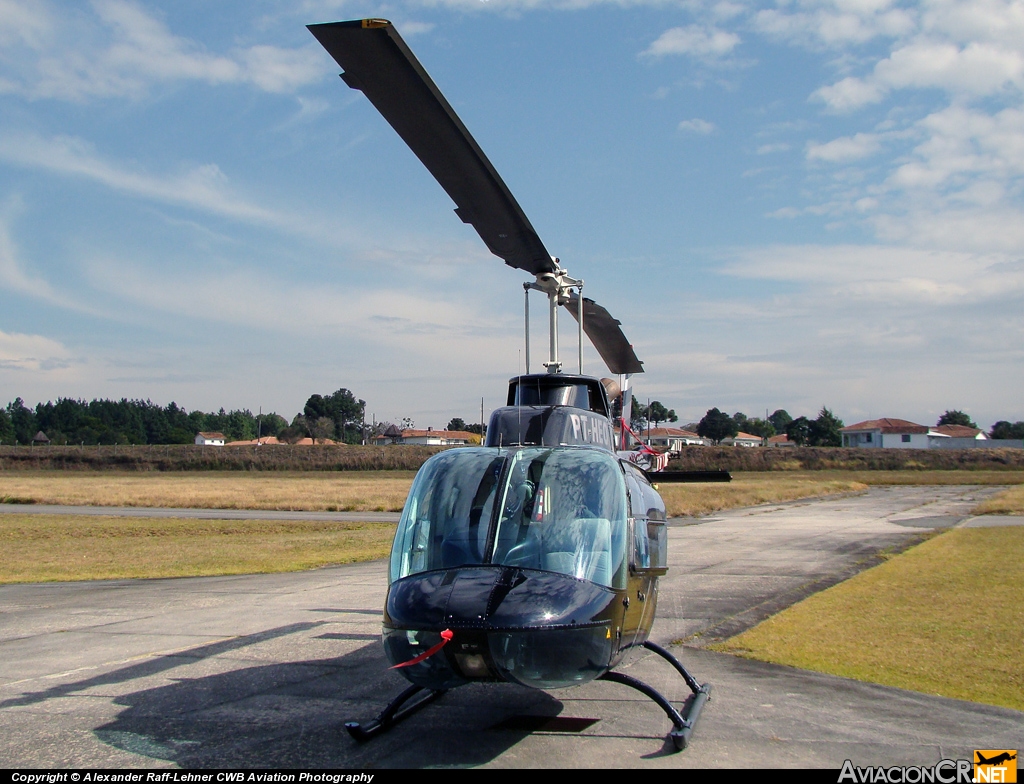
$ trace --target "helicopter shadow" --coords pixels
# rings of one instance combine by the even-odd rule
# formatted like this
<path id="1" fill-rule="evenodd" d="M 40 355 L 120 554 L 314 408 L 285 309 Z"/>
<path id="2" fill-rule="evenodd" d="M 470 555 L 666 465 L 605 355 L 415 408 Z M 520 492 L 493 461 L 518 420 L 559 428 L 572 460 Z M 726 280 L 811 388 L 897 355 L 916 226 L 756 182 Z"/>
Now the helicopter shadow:
<path id="1" fill-rule="evenodd" d="M 358 745 L 344 729 L 344 721 L 369 719 L 408 684 L 401 676 L 389 671 L 379 641 L 334 658 L 257 664 L 191 677 L 180 677 L 153 687 L 123 693 L 113 701 L 124 708 L 114 720 L 94 729 L 95 737 L 105 744 L 149 758 L 171 762 L 185 768 L 338 768 L 471 767 L 489 762 L 531 734 L 535 727 L 515 720 L 524 716 L 557 721 L 563 704 L 545 692 L 496 684 L 470 685 L 453 690 L 378 739 Z M 148 675 L 168 668 L 153 659 L 146 668 Z M 188 657 L 202 661 L 204 652 L 193 648 Z M 352 635 L 353 641 L 361 641 L 363 635 Z"/>

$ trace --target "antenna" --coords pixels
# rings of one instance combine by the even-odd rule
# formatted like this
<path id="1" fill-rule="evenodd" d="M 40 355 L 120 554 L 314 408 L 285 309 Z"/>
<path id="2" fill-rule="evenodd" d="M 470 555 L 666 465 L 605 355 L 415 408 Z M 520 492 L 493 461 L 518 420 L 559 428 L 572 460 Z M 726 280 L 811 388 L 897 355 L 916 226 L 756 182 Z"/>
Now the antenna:
<path id="1" fill-rule="evenodd" d="M 517 427 L 519 440 L 521 440 L 521 419 L 523 395 L 522 388 L 522 374 L 520 373 L 517 383 L 516 392 Z M 500 436 L 499 434 L 499 447 L 500 445 Z"/>
<path id="2" fill-rule="evenodd" d="M 525 340 L 526 362 L 526 374 L 530 374 L 530 323 L 529 300 L 529 291 L 532 285 L 528 283 L 523 283 L 524 290 L 525 308 Z"/>
<path id="3" fill-rule="evenodd" d="M 578 340 L 579 374 L 583 376 L 583 356 L 584 308 L 580 307 L 578 315 Z M 583 283 L 581 280 L 578 289 L 580 302 L 583 301 L 582 293 Z"/>

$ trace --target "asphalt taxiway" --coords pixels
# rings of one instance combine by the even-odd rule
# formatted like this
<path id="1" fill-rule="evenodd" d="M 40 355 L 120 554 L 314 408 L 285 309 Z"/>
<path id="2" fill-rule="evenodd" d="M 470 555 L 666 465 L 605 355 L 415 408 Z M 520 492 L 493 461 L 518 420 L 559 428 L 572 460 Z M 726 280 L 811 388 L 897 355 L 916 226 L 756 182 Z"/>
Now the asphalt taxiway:
<path id="1" fill-rule="evenodd" d="M 1024 713 L 740 659 L 702 649 L 707 640 L 723 638 L 878 561 L 879 553 L 905 547 L 935 527 L 1020 522 L 1020 518 L 968 519 L 971 506 L 992 489 L 953 487 L 890 487 L 851 496 L 729 511 L 695 521 L 674 520 L 670 529 L 670 572 L 661 582 L 653 640 L 671 648 L 713 692 L 688 749 L 674 754 L 664 738 L 671 725 L 655 704 L 630 689 L 606 681 L 547 693 L 498 684 L 458 688 L 377 740 L 359 746 L 342 730 L 344 720 L 371 718 L 406 682 L 388 668 L 379 642 L 380 612 L 386 589 L 385 564 L 376 562 L 291 574 L 0 586 L 0 765 L 7 767 L 418 767 L 422 766 L 591 767 L 809 766 L 838 768 L 846 758 L 856 765 L 931 765 L 943 758 L 968 757 L 974 748 L 1024 747 Z M 679 700 L 686 695 L 678 676 L 654 656 L 637 654 L 621 668 Z"/>

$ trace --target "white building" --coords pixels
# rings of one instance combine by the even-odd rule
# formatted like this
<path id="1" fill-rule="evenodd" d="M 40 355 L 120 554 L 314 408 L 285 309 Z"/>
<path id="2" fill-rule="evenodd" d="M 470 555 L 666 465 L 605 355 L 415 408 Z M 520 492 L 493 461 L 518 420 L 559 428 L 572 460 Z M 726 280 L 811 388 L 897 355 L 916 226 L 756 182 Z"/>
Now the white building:
<path id="1" fill-rule="evenodd" d="M 736 436 L 724 438 L 720 443 L 723 446 L 752 447 L 758 447 L 762 445 L 763 441 L 760 436 L 739 432 Z"/>
<path id="2" fill-rule="evenodd" d="M 842 445 L 850 447 L 884 448 L 925 449 L 929 447 L 929 427 L 900 419 L 890 418 L 883 418 L 858 423 L 842 428 Z"/>
<path id="3" fill-rule="evenodd" d="M 434 430 L 430 428 L 423 430 L 414 430 L 408 429 L 401 431 L 401 435 L 395 436 L 390 430 L 372 439 L 374 444 L 381 445 L 385 444 L 430 445 L 442 446 L 453 445 L 465 445 L 479 442 L 479 436 L 465 431 Z"/>
<path id="4" fill-rule="evenodd" d="M 224 434 L 219 432 L 198 432 L 195 438 L 195 444 L 198 445 L 224 446 L 226 442 L 226 438 Z"/>
<path id="5" fill-rule="evenodd" d="M 652 447 L 665 449 L 670 452 L 677 453 L 687 446 L 707 445 L 708 441 L 696 433 L 685 429 L 668 427 L 654 427 L 645 432 L 647 444 Z"/>
<path id="6" fill-rule="evenodd" d="M 940 438 L 969 439 L 982 441 L 989 440 L 988 436 L 980 429 L 962 425 L 941 425 L 930 429 L 929 434 L 929 438 Z"/>

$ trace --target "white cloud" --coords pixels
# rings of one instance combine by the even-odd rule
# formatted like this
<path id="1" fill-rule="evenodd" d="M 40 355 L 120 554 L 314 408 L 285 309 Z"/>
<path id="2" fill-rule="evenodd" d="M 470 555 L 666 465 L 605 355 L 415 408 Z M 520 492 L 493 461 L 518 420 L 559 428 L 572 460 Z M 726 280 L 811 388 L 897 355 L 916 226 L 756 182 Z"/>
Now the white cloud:
<path id="1" fill-rule="evenodd" d="M 311 48 L 289 49 L 265 45 L 258 45 L 237 51 L 234 55 L 244 66 L 244 81 L 249 81 L 267 92 L 286 93 L 320 78 L 326 69 L 321 54 Z"/>
<path id="2" fill-rule="evenodd" d="M 814 92 L 813 97 L 824 101 L 832 111 L 850 111 L 881 100 L 892 90 L 939 89 L 953 96 L 978 98 L 1024 88 L 1024 14 L 1019 3 L 1012 0 L 982 0 L 978 1 L 947 0 L 943 2 L 927 3 L 915 8 L 912 22 L 900 29 L 891 31 L 894 42 L 889 53 L 875 62 L 870 71 L 860 76 L 847 76 Z M 759 14 L 760 29 L 794 39 L 796 28 L 821 43 L 833 43 L 821 30 L 811 31 L 803 15 L 774 10 Z M 874 29 L 862 42 L 885 33 L 882 29 Z"/>
<path id="3" fill-rule="evenodd" d="M 703 135 L 707 135 L 714 131 L 716 126 L 711 122 L 698 118 L 683 121 L 678 124 L 678 130 L 694 132 Z"/>
<path id="4" fill-rule="evenodd" d="M 755 150 L 758 155 L 764 155 L 788 151 L 791 146 L 787 143 L 778 142 L 776 143 L 772 143 L 761 145 Z"/>
<path id="5" fill-rule="evenodd" d="M 129 260 L 97 256 L 85 263 L 85 274 L 91 286 L 144 313 L 168 316 L 168 323 L 227 325 L 291 339 L 343 341 L 345 354 L 387 356 L 398 368 L 406 355 L 416 368 L 444 366 L 454 344 L 489 372 L 508 370 L 508 353 L 496 354 L 496 347 L 518 343 L 518 311 L 504 311 L 489 299 L 468 301 L 461 290 L 454 291 L 442 284 L 427 287 L 419 280 L 406 288 L 389 280 L 366 286 L 321 281 L 312 288 L 308 281 L 288 279 L 277 274 L 248 268 L 188 267 L 188 260 L 166 260 L 159 264 L 135 258 Z M 181 277 L 164 271 L 189 268 L 189 296 L 167 296 Z M 259 302 L 233 295 L 240 291 L 274 292 L 273 297 Z M 500 276 L 501 270 L 492 268 L 486 275 Z"/>
<path id="6" fill-rule="evenodd" d="M 722 270 L 732 276 L 791 282 L 831 291 L 831 296 L 886 307 L 915 302 L 934 305 L 952 303 L 967 304 L 1024 296 L 1024 263 L 1007 254 L 991 252 L 981 253 L 901 247 L 896 245 L 856 245 L 822 246 L 807 245 L 768 247 L 743 251 Z"/>
<path id="7" fill-rule="evenodd" d="M 7 46 L 18 44 L 38 47 L 50 30 L 49 18 L 40 3 L 26 3 L 13 0 L 0 0 L 0 45 Z"/>
<path id="8" fill-rule="evenodd" d="M 1024 253 L 1024 209 L 1020 203 L 1024 174 L 1024 108 L 1011 107 L 995 111 L 955 104 L 923 117 L 907 127 L 873 133 L 858 133 L 822 144 L 809 142 L 806 153 L 807 161 L 844 164 L 825 185 L 817 184 L 820 201 L 798 209 L 791 207 L 776 210 L 771 217 L 791 217 L 801 213 L 856 217 L 884 243 L 901 243 L 920 249 L 933 248 L 967 252 Z M 858 168 L 855 164 L 873 155 L 872 169 Z M 881 159 L 886 147 L 898 149 L 897 157 Z"/>
<path id="9" fill-rule="evenodd" d="M 979 96 L 990 95 L 1008 86 L 1024 87 L 1024 51 L 1010 49 L 982 42 L 972 42 L 961 48 L 952 43 L 921 40 L 894 50 L 890 56 L 876 64 L 873 76 L 879 85 L 892 89 L 909 88 L 938 88 L 949 92 Z"/>
<path id="10" fill-rule="evenodd" d="M 0 370 L 43 371 L 66 367 L 69 363 L 70 353 L 60 342 L 38 335 L 0 332 Z"/>
<path id="11" fill-rule="evenodd" d="M 662 57 L 670 55 L 688 55 L 705 60 L 712 60 L 723 57 L 731 52 L 740 42 L 739 36 L 734 33 L 724 31 L 715 27 L 694 24 L 686 27 L 671 28 L 662 33 L 641 55 L 651 57 Z"/>
<path id="12" fill-rule="evenodd" d="M 0 91 L 19 93 L 31 98 L 48 98 L 81 102 L 94 98 L 142 95 L 154 82 L 197 81 L 213 84 L 251 84 L 268 92 L 288 92 L 321 78 L 331 69 L 315 45 L 294 49 L 265 45 L 238 47 L 221 54 L 210 53 L 197 42 L 173 34 L 162 21 L 136 3 L 119 0 L 94 0 L 93 14 L 64 8 L 50 12 L 42 4 L 4 0 L 0 10 L 0 42 L 8 43 L 0 53 L 0 60 L 7 73 L 0 85 Z"/>
<path id="13" fill-rule="evenodd" d="M 959 106 L 952 106 L 927 116 L 917 124 L 928 139 L 913 151 L 927 168 L 935 172 L 944 181 L 958 174 L 984 174 L 995 177 L 1010 178 L 1024 175 L 1024 109 L 1008 108 L 992 114 Z"/>
<path id="14" fill-rule="evenodd" d="M 792 6 L 783 5 L 779 8 L 761 10 L 754 15 L 753 22 L 755 29 L 772 37 L 784 39 L 796 44 L 814 48 L 823 46 L 832 48 L 865 43 L 877 37 L 896 37 L 909 33 L 915 26 L 914 13 L 910 10 L 892 7 L 893 3 L 888 0 L 881 2 L 848 2 L 841 0 L 826 2 L 819 3 L 800 3 L 801 10 L 790 10 Z"/>
<path id="15" fill-rule="evenodd" d="M 5 222 L 0 221 L 0 286 L 12 292 L 42 299 L 51 300 L 55 297 L 53 290 L 47 281 L 30 275 L 23 270 L 14 244 L 10 236 L 9 230 Z"/>
<path id="16" fill-rule="evenodd" d="M 288 223 L 285 217 L 246 201 L 232 194 L 225 176 L 216 164 L 206 164 L 175 175 L 156 176 L 105 160 L 87 143 L 80 139 L 68 137 L 45 138 L 37 135 L 0 135 L 0 160 L 22 167 L 49 171 L 60 175 L 82 177 L 102 184 L 115 190 L 131 193 L 162 202 L 187 206 L 243 221 L 281 225 Z"/>
<path id="17" fill-rule="evenodd" d="M 849 77 L 815 91 L 813 97 L 822 99 L 833 112 L 848 112 L 867 104 L 880 102 L 891 90 L 935 88 L 952 94 L 979 97 L 992 95 L 1010 87 L 1024 88 L 1024 50 L 1018 51 L 973 42 L 962 48 L 950 43 L 918 41 L 893 51 L 890 55 L 876 64 L 872 73 L 865 78 Z"/>
<path id="18" fill-rule="evenodd" d="M 811 97 L 822 101 L 832 110 L 838 112 L 845 112 L 857 109 L 869 104 L 881 101 L 887 92 L 879 85 L 854 77 L 847 77 L 831 85 L 821 87 L 813 93 Z"/>
<path id="19" fill-rule="evenodd" d="M 922 6 L 921 29 L 929 34 L 948 38 L 958 42 L 985 41 L 1001 43 L 1013 48 L 1019 48 L 1024 38 L 1024 12 L 1017 0 L 946 0 L 942 2 L 927 3 Z"/>
<path id="20" fill-rule="evenodd" d="M 6 221 L 0 218 L 0 289 L 4 289 L 13 294 L 31 298 L 68 310 L 109 319 L 110 314 L 86 303 L 86 297 L 70 296 L 44 278 L 31 273 L 31 263 L 21 258 Z"/>
<path id="21" fill-rule="evenodd" d="M 411 21 L 406 21 L 401 24 L 401 35 L 405 38 L 426 34 L 433 31 L 436 26 L 434 23 Z"/>
<path id="22" fill-rule="evenodd" d="M 980 253 L 1002 252 L 1019 256 L 1024 250 L 1024 211 L 1008 207 L 971 209 L 947 208 L 941 210 L 911 209 L 904 212 L 892 211 L 872 217 L 870 224 L 881 241 L 902 243 L 920 248 L 955 248 L 962 251 L 976 251 Z"/>
<path id="23" fill-rule="evenodd" d="M 881 149 L 881 141 L 877 134 L 858 133 L 851 137 L 842 137 L 823 144 L 812 142 L 808 143 L 806 156 L 809 161 L 818 160 L 833 163 L 841 163 L 856 160 L 873 155 Z"/>

